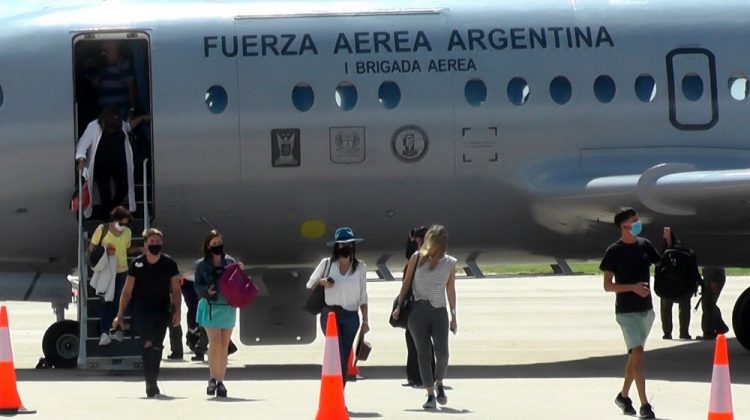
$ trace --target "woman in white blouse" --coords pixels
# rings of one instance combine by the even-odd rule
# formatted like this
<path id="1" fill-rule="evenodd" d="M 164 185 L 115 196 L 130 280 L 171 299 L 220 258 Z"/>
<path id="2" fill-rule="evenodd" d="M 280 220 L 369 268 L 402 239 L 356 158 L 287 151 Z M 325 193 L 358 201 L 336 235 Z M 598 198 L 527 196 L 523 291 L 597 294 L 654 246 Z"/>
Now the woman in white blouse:
<path id="1" fill-rule="evenodd" d="M 352 229 L 347 227 L 343 227 L 336 230 L 335 239 L 327 244 L 332 247 L 332 257 L 323 259 L 311 276 L 307 284 L 307 288 L 324 287 L 325 303 L 320 319 L 322 329 L 325 334 L 328 312 L 334 312 L 336 316 L 340 356 L 344 386 L 346 385 L 347 364 L 360 323 L 358 311 L 362 313 L 362 334 L 369 332 L 366 280 L 366 265 L 356 258 L 355 245 L 363 239 L 355 238 Z"/>

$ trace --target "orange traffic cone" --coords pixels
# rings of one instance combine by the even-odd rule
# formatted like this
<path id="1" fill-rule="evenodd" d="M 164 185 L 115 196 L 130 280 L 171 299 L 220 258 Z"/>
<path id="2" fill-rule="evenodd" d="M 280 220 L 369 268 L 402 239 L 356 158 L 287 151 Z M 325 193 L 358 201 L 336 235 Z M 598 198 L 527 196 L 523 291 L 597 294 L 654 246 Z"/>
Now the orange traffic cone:
<path id="1" fill-rule="evenodd" d="M 347 377 L 352 380 L 356 381 L 359 377 L 360 373 L 358 368 L 355 363 L 354 353 L 354 349 L 352 349 L 349 356 L 347 372 Z"/>
<path id="2" fill-rule="evenodd" d="M 12 351 L 6 306 L 0 307 L 0 415 L 5 414 L 32 414 L 36 412 L 24 408 L 19 396 L 16 385 L 16 381 L 15 370 L 13 362 Z"/>
<path id="3" fill-rule="evenodd" d="M 319 407 L 316 420 L 349 420 L 348 412 L 345 406 L 339 347 L 337 326 L 334 312 L 328 312 L 324 358 L 322 369 Z"/>
<path id="4" fill-rule="evenodd" d="M 731 390 L 731 385 L 726 338 L 722 333 L 716 339 L 715 356 L 712 377 L 709 412 L 708 416 L 708 420 L 733 420 L 733 412 Z"/>

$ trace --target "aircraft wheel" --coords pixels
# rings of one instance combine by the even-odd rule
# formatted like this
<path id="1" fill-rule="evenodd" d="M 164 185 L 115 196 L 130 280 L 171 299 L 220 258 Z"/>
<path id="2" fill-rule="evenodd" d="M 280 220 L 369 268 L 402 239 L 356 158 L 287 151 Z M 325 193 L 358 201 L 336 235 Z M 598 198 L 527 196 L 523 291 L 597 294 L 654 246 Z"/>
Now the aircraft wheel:
<path id="1" fill-rule="evenodd" d="M 75 368 L 77 365 L 77 361 L 79 350 L 79 323 L 71 320 L 64 320 L 53 324 L 48 328 L 43 337 L 42 346 L 44 355 L 48 364 L 57 368 Z"/>
<path id="2" fill-rule="evenodd" d="M 745 349 L 750 350 L 750 288 L 748 288 L 738 298 L 734 307 L 732 318 L 733 330 L 739 342 Z"/>

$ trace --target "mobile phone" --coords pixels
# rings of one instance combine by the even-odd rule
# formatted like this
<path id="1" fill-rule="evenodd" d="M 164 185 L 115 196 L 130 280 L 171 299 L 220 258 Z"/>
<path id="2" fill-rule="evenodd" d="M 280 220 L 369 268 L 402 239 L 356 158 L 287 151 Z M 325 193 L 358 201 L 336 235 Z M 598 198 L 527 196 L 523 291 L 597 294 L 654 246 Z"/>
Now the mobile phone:
<path id="1" fill-rule="evenodd" d="M 335 282 L 336 281 L 332 278 L 331 277 L 327 278 L 327 280 L 330 284 L 334 284 Z"/>

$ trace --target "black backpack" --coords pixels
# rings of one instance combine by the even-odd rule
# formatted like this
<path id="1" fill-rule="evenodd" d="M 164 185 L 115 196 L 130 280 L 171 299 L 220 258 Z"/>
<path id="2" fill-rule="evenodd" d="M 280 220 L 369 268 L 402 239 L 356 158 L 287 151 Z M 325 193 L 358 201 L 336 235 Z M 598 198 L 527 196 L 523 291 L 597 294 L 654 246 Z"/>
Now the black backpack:
<path id="1" fill-rule="evenodd" d="M 676 301 L 692 295 L 696 294 L 698 287 L 703 283 L 698 269 L 697 260 L 693 251 L 686 248 L 675 246 L 664 251 L 659 264 L 655 267 L 654 286 L 654 290 L 658 297 L 670 300 Z"/>

